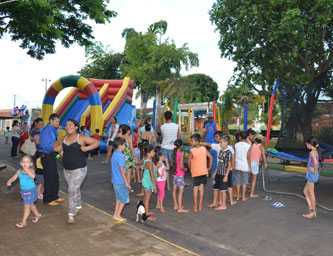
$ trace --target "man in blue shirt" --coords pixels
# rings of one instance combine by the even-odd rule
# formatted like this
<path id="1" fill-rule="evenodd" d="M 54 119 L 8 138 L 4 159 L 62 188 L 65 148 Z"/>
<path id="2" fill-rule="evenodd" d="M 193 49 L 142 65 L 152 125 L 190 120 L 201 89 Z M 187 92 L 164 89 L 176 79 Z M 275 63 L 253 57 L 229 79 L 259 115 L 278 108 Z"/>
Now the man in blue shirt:
<path id="1" fill-rule="evenodd" d="M 57 139 L 57 128 L 59 124 L 60 119 L 57 114 L 51 114 L 49 118 L 49 123 L 41 130 L 39 139 L 40 141 L 39 148 L 39 152 L 41 155 L 41 161 L 43 166 L 44 172 L 44 185 L 43 202 L 53 206 L 58 204 L 58 202 L 63 202 L 65 199 L 58 197 L 59 187 L 59 178 L 54 150 L 53 149 L 53 145 Z"/>
<path id="2" fill-rule="evenodd" d="M 115 209 L 113 217 L 113 221 L 117 223 L 125 223 L 126 219 L 121 216 L 122 211 L 125 205 L 125 204 L 129 203 L 129 190 L 131 187 L 127 180 L 126 175 L 126 169 L 124 153 L 126 140 L 121 137 L 116 137 L 114 140 L 114 146 L 116 150 L 113 154 L 111 160 L 111 169 L 112 175 L 111 182 L 113 185 L 114 190 L 116 199 Z"/>

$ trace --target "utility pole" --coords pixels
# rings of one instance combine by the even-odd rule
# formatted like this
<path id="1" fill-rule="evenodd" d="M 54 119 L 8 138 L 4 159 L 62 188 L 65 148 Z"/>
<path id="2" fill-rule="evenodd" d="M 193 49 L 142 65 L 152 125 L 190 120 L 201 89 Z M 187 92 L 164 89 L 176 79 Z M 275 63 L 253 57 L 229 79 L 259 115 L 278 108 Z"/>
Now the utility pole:
<path id="1" fill-rule="evenodd" d="M 16 105 L 16 95 L 13 95 L 14 99 L 14 109 Z"/>
<path id="2" fill-rule="evenodd" d="M 51 80 L 46 78 L 43 78 L 42 81 L 45 81 L 45 94 L 47 91 L 47 83 L 50 82 L 51 82 Z"/>

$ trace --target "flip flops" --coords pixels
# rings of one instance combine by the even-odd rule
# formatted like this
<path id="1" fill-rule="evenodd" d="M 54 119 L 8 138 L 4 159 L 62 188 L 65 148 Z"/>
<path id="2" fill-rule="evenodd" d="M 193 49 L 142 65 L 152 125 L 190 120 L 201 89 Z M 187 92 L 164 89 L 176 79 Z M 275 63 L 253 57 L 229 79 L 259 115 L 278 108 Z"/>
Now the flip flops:
<path id="1" fill-rule="evenodd" d="M 112 217 L 112 220 L 114 223 L 123 224 L 127 222 L 127 220 L 125 219 L 116 220 L 116 219 Z"/>
<path id="2" fill-rule="evenodd" d="M 276 203 L 272 204 L 272 207 L 277 208 L 285 208 L 286 207 L 283 203 L 279 202 L 274 202 Z"/>
<path id="3" fill-rule="evenodd" d="M 272 200 L 272 197 L 265 195 L 267 196 L 262 196 L 262 200 L 264 200 L 268 201 Z"/>

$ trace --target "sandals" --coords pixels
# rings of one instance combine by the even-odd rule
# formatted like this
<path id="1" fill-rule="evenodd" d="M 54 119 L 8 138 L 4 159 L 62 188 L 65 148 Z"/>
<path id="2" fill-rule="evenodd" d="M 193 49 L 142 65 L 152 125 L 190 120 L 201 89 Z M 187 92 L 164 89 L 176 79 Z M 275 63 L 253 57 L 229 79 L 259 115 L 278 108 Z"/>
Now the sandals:
<path id="1" fill-rule="evenodd" d="M 41 217 L 42 216 L 40 213 L 39 215 L 35 217 L 32 221 L 33 223 L 37 223 Z"/>
<path id="2" fill-rule="evenodd" d="M 19 228 L 23 228 L 27 226 L 27 224 L 18 223 L 15 225 Z"/>
<path id="3" fill-rule="evenodd" d="M 127 222 L 127 220 L 123 218 L 119 220 L 117 220 L 113 217 L 112 216 L 112 220 L 114 223 L 123 224 Z"/>
<path id="4" fill-rule="evenodd" d="M 70 215 L 68 217 L 68 223 L 70 224 L 74 224 L 75 223 L 74 216 Z"/>

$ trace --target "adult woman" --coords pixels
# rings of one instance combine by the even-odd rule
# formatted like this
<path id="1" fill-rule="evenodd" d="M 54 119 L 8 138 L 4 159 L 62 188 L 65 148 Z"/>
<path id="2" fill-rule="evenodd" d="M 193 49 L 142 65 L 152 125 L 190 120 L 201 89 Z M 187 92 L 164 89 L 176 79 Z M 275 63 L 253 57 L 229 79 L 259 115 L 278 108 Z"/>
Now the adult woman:
<path id="1" fill-rule="evenodd" d="M 43 170 L 38 168 L 37 164 L 36 166 L 36 161 L 38 157 L 40 157 L 38 150 L 39 148 L 39 142 L 40 132 L 43 126 L 43 120 L 42 118 L 39 118 L 35 119 L 31 127 L 30 135 L 30 139 L 34 142 L 36 146 L 36 150 L 37 150 L 35 155 L 33 158 L 35 166 L 36 179 L 35 177 L 35 179 L 37 184 L 38 199 L 43 199 L 44 185 L 44 181 Z"/>
<path id="2" fill-rule="evenodd" d="M 111 120 L 111 125 L 107 142 L 107 154 L 106 159 L 101 163 L 108 163 L 112 154 L 113 144 L 114 138 L 117 136 L 119 128 L 119 125 L 116 117 L 112 117 Z"/>
<path id="3" fill-rule="evenodd" d="M 68 185 L 69 202 L 68 223 L 74 223 L 74 217 L 81 208 L 81 199 L 80 188 L 86 176 L 87 172 L 87 167 L 85 153 L 98 147 L 100 142 L 88 136 L 80 135 L 79 132 L 79 124 L 76 120 L 68 119 L 65 128 L 67 135 L 61 138 L 54 143 L 53 146 L 54 151 L 59 152 L 63 152 L 64 177 Z"/>
<path id="4" fill-rule="evenodd" d="M 18 147 L 20 140 L 20 136 L 22 132 L 21 131 L 19 127 L 19 123 L 18 120 L 14 120 L 12 126 L 12 134 L 11 141 L 12 139 L 11 156 L 14 158 L 18 157 L 17 152 Z"/>
<path id="5" fill-rule="evenodd" d="M 152 144 L 153 136 L 151 132 L 151 128 L 150 124 L 146 124 L 148 125 L 145 125 L 145 131 L 146 132 L 142 133 L 141 138 L 142 142 L 146 141 L 148 144 Z"/>
<path id="6" fill-rule="evenodd" d="M 143 134 L 146 132 L 146 125 L 150 125 L 150 134 L 152 135 L 152 139 L 154 143 L 155 146 L 157 146 L 156 138 L 153 126 L 152 125 L 153 121 L 152 118 L 148 117 L 147 117 L 144 122 L 144 125 L 140 128 L 139 132 L 140 132 L 139 134 L 142 139 Z"/>
<path id="7" fill-rule="evenodd" d="M 136 163 L 137 161 L 136 156 L 133 145 L 133 141 L 131 137 L 131 130 L 129 126 L 125 124 L 121 124 L 123 125 L 120 125 L 121 136 L 120 137 L 124 138 L 126 140 L 126 144 L 124 153 L 125 157 L 126 173 L 128 182 L 130 185 L 131 181 L 131 178 L 132 170 L 134 166 L 134 160 L 133 162 L 134 158 Z M 130 190 L 131 193 L 135 191 L 134 190 Z"/>

